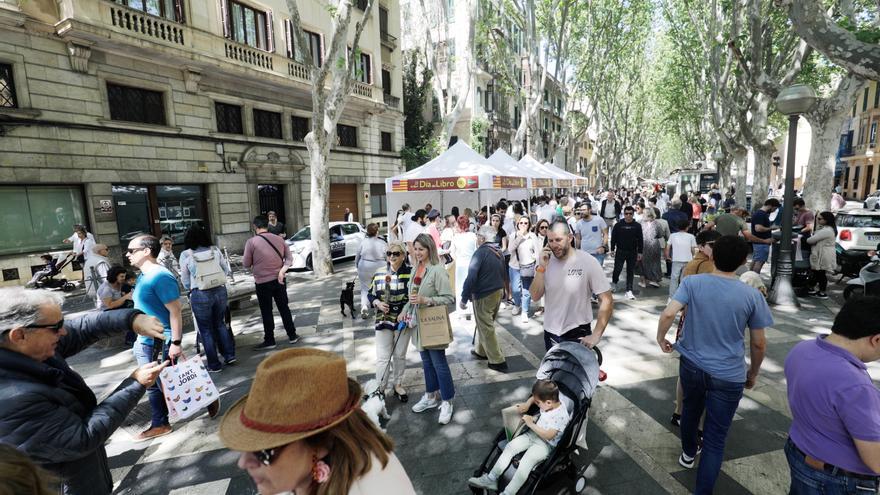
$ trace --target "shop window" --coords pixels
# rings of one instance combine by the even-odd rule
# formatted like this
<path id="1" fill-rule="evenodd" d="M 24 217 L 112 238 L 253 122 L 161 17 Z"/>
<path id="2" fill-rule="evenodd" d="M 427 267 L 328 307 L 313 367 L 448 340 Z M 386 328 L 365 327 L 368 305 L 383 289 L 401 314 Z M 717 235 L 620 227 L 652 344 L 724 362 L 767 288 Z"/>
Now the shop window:
<path id="1" fill-rule="evenodd" d="M 112 185 L 112 193 L 116 209 L 117 225 L 121 244 L 126 245 L 134 238 L 143 234 L 149 234 L 157 236 L 168 235 L 173 239 L 175 244 L 181 244 L 187 229 L 195 224 L 207 229 L 206 201 L 201 185 Z"/>
<path id="2" fill-rule="evenodd" d="M 381 132 L 381 151 L 393 151 L 392 138 L 392 133 L 388 132 Z"/>
<path id="3" fill-rule="evenodd" d="M 0 108 L 17 108 L 18 106 L 16 93 L 13 74 L 13 68 L 11 64 L 4 64 L 0 63 Z"/>
<path id="4" fill-rule="evenodd" d="M 337 143 L 339 146 L 354 147 L 358 147 L 357 131 L 357 127 L 341 124 L 337 124 Z"/>
<path id="5" fill-rule="evenodd" d="M 266 51 L 271 51 L 271 17 L 269 13 L 236 1 L 228 0 L 223 4 L 226 8 L 225 17 L 225 31 L 226 37 L 234 41 Z"/>
<path id="6" fill-rule="evenodd" d="M 241 106 L 215 102 L 215 112 L 217 124 L 217 131 L 222 133 L 237 134 L 243 134 L 242 117 L 242 108 Z"/>
<path id="7" fill-rule="evenodd" d="M 254 128 L 254 134 L 259 137 L 265 137 L 269 138 L 282 139 L 281 113 L 273 112 L 256 109 L 253 110 Z"/>
<path id="8" fill-rule="evenodd" d="M 308 117 L 295 116 L 291 116 L 292 126 L 292 139 L 295 141 L 304 141 L 305 136 L 310 132 L 310 125 Z"/>
<path id="9" fill-rule="evenodd" d="M 181 23 L 184 22 L 184 13 L 182 0 L 115 0 L 115 3 L 126 6 L 132 9 L 141 11 L 154 16 Z"/>
<path id="10" fill-rule="evenodd" d="M 107 83 L 108 100 L 111 119 L 115 120 L 160 125 L 166 125 L 166 121 L 164 101 L 164 96 L 162 92 Z"/>
<path id="11" fill-rule="evenodd" d="M 72 235 L 74 224 L 85 224 L 86 217 L 82 189 L 78 186 L 41 186 L 18 185 L 14 186 L 0 186 L 0 222 L 4 227 L 4 235 L 0 237 L 0 255 L 26 253 L 70 248 L 61 241 Z"/>
<path id="12" fill-rule="evenodd" d="M 375 217 L 387 215 L 387 198 L 384 184 L 370 184 L 370 201 L 372 216 Z"/>

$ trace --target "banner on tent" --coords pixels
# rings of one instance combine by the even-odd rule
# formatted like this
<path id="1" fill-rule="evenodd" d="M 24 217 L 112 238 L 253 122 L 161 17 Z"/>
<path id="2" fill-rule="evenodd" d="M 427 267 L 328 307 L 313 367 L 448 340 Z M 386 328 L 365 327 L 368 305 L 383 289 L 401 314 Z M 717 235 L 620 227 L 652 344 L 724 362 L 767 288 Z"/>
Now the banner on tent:
<path id="1" fill-rule="evenodd" d="M 552 179 L 534 178 L 532 180 L 532 188 L 553 188 Z"/>
<path id="2" fill-rule="evenodd" d="M 444 190 L 474 189 L 479 187 L 479 176 L 460 176 L 458 177 L 428 178 L 424 179 L 416 179 L 392 180 L 392 192 Z"/>
<path id="3" fill-rule="evenodd" d="M 526 188 L 526 178 L 522 177 L 504 176 L 493 176 L 493 189 L 522 189 Z"/>
<path id="4" fill-rule="evenodd" d="M 557 187 L 564 188 L 572 187 L 572 180 L 568 179 L 557 179 Z"/>

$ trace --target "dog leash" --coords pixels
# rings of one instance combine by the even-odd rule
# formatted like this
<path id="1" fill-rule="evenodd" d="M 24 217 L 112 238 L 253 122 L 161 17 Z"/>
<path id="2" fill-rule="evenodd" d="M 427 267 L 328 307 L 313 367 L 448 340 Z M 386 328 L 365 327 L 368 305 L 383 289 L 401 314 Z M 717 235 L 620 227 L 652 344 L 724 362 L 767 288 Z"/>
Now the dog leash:
<path id="1" fill-rule="evenodd" d="M 392 353 L 379 381 L 380 386 L 384 381 L 386 376 L 390 369 L 391 364 L 393 360 L 397 345 L 404 331 L 406 326 L 406 322 L 399 322 L 396 330 L 397 334 L 393 342 L 392 349 Z M 382 391 L 383 397 L 384 395 L 384 391 Z"/>

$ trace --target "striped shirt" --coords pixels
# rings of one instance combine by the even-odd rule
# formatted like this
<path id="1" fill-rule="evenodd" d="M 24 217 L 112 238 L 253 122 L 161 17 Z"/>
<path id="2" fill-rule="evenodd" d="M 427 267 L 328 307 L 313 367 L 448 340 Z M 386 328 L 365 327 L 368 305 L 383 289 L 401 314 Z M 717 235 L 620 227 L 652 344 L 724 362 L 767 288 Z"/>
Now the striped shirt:
<path id="1" fill-rule="evenodd" d="M 408 289 L 410 281 L 412 268 L 404 263 L 395 273 L 387 266 L 378 270 L 374 276 L 368 292 L 368 298 L 371 305 L 377 300 L 389 304 L 389 312 L 387 313 L 377 310 L 376 315 L 376 330 L 394 330 L 397 326 L 397 318 L 408 299 Z"/>

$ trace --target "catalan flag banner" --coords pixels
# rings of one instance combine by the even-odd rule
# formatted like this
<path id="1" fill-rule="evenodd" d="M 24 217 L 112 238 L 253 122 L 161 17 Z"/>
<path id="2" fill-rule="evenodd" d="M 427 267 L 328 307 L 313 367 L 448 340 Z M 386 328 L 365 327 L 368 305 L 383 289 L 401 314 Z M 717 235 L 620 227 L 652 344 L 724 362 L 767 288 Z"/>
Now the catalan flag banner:
<path id="1" fill-rule="evenodd" d="M 492 185 L 493 189 L 521 189 L 526 188 L 526 178 L 522 177 L 504 176 L 493 176 L 493 180 Z"/>
<path id="2" fill-rule="evenodd" d="M 574 182 L 570 179 L 557 179 L 556 184 L 557 182 L 557 187 L 564 188 L 572 187 L 572 182 Z"/>
<path id="3" fill-rule="evenodd" d="M 479 189 L 479 176 L 460 176 L 458 177 L 431 178 L 419 179 L 397 180 L 392 180 L 392 192 L 404 192 L 442 190 L 456 190 Z"/>
<path id="4" fill-rule="evenodd" d="M 532 178 L 532 188 L 553 188 L 553 183 L 552 179 L 536 178 Z"/>

